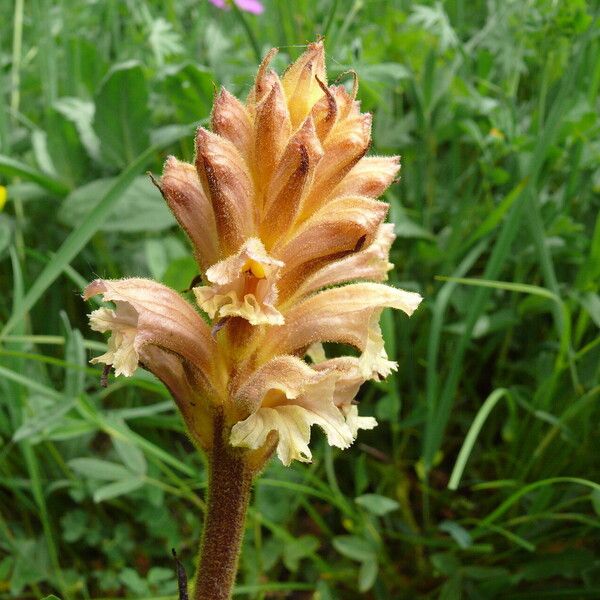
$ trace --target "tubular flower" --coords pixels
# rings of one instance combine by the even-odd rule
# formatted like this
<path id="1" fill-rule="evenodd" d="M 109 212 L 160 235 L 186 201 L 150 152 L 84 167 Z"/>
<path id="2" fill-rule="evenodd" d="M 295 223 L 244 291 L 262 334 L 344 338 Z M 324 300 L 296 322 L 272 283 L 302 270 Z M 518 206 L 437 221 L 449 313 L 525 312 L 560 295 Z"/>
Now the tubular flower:
<path id="1" fill-rule="evenodd" d="M 365 157 L 371 141 L 371 115 L 361 113 L 355 86 L 351 93 L 342 85 L 327 85 L 323 44 L 317 41 L 280 77 L 268 67 L 277 50 L 272 50 L 261 64 L 246 102 L 241 102 L 224 89 L 216 96 L 209 130 L 198 129 L 194 165 L 168 157 L 158 187 L 191 242 L 201 281 L 187 299 L 160 284 L 143 279 L 97 280 L 85 288 L 85 298 L 100 294 L 116 307 L 96 309 L 90 316 L 91 328 L 109 334 L 108 352 L 91 360 L 113 366 L 116 375 L 131 376 L 139 365 L 151 371 L 167 385 L 179 406 L 194 442 L 210 452 L 216 422 L 222 423 L 227 444 L 240 448 L 257 470 L 274 451 L 284 464 L 312 459 L 309 444 L 312 424 L 322 429 L 330 445 L 347 448 L 361 430 L 375 427 L 375 418 L 360 416 L 354 398 L 363 382 L 387 376 L 397 366 L 386 355 L 378 319 L 385 307 L 397 308 L 410 316 L 419 305 L 421 296 L 383 284 L 391 267 L 388 254 L 394 239 L 393 225 L 384 223 L 389 206 L 377 199 L 394 180 L 399 169 L 399 157 Z M 322 342 L 339 342 L 356 347 L 359 356 L 326 358 Z"/>

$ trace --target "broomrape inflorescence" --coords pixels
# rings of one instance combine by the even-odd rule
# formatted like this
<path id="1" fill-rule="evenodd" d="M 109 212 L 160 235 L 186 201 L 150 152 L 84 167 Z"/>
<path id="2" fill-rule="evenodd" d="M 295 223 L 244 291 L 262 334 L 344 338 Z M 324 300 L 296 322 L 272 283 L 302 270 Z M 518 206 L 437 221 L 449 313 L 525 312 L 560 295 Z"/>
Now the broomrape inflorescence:
<path id="1" fill-rule="evenodd" d="M 365 156 L 370 144 L 371 114 L 361 114 L 355 87 L 350 94 L 343 85 L 327 86 L 323 42 L 316 42 L 280 77 L 268 67 L 277 50 L 271 50 L 262 63 L 245 104 L 223 89 L 215 98 L 211 130 L 198 129 L 194 165 L 168 157 L 158 186 L 193 247 L 203 284 L 193 288 L 195 300 L 210 324 L 178 292 L 147 279 L 96 280 L 85 289 L 84 298 L 100 294 L 116 308 L 100 308 L 89 315 L 92 329 L 111 333 L 107 352 L 91 361 L 113 366 L 116 375 L 131 376 L 139 365 L 153 372 L 170 390 L 182 414 L 192 439 L 213 458 L 220 451 L 233 452 L 251 474 L 257 472 L 274 451 L 284 464 L 312 459 L 309 447 L 311 425 L 319 425 L 331 445 L 347 449 L 361 430 L 375 427 L 375 418 L 360 416 L 353 400 L 363 382 L 387 376 L 397 366 L 387 358 L 378 321 L 384 307 L 393 307 L 411 315 L 421 301 L 420 295 L 382 284 L 390 268 L 389 251 L 394 238 L 393 225 L 384 222 L 389 206 L 377 199 L 393 181 L 399 169 L 399 157 Z M 357 347 L 360 356 L 326 358 L 322 342 L 342 342 Z"/>

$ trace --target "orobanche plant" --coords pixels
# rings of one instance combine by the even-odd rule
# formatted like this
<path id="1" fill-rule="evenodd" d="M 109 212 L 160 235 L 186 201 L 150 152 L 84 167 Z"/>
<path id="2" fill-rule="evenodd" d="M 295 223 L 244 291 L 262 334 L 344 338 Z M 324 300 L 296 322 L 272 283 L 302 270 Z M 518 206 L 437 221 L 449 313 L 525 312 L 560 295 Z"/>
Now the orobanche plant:
<path id="1" fill-rule="evenodd" d="M 91 361 L 113 367 L 116 375 L 131 376 L 139 366 L 151 371 L 168 387 L 183 417 L 191 439 L 209 458 L 209 486 L 195 591 L 196 600 L 219 600 L 231 597 L 252 481 L 275 452 L 283 464 L 312 460 L 309 445 L 312 424 L 321 427 L 330 445 L 348 449 L 360 430 L 376 427 L 375 418 L 360 416 L 354 398 L 363 381 L 385 377 L 397 366 L 385 354 L 379 318 L 384 306 L 412 314 L 421 301 L 420 295 L 382 284 L 390 270 L 389 249 L 394 239 L 393 224 L 384 223 L 389 205 L 376 199 L 392 183 L 399 169 L 399 157 L 365 156 L 370 145 L 371 115 L 361 113 L 355 86 L 351 93 L 342 85 L 327 86 L 323 43 L 317 41 L 280 77 L 268 67 L 277 50 L 271 50 L 260 66 L 254 84 L 244 104 L 223 89 L 215 98 L 211 130 L 198 129 L 194 165 L 168 157 L 158 187 L 191 242 L 202 280 L 192 289 L 197 307 L 170 288 L 148 279 L 95 280 L 85 289 L 85 299 L 101 293 L 115 308 L 100 308 L 89 315 L 92 330 L 110 333 L 107 352 Z M 357 348 L 359 356 L 327 358 L 322 342 L 346 343 Z"/>

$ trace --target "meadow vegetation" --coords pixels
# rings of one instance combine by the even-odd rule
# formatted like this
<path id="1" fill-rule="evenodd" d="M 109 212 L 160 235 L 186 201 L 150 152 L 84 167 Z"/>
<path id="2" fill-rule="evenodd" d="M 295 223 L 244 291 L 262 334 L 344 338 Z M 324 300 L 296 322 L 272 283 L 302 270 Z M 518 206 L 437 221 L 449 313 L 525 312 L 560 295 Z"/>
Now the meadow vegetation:
<path id="1" fill-rule="evenodd" d="M 101 370 L 87 363 L 106 343 L 89 329 L 80 290 L 95 277 L 149 276 L 185 291 L 198 273 L 186 241 L 145 171 L 159 174 L 166 155 L 192 160 L 194 128 L 207 122 L 216 85 L 242 97 L 248 92 L 259 59 L 273 44 L 280 47 L 276 68 L 299 56 L 305 44 L 325 35 L 329 79 L 352 83 L 349 68 L 358 73 L 362 109 L 374 114 L 373 153 L 402 155 L 401 181 L 385 194 L 396 230 L 390 283 L 422 294 L 426 300 L 410 320 L 400 313 L 384 313 L 387 352 L 401 367 L 389 380 L 365 386 L 360 392 L 361 413 L 377 417 L 379 428 L 361 432 L 353 448 L 340 454 L 314 431 L 313 464 L 284 467 L 274 459 L 256 484 L 248 521 L 236 597 L 337 600 L 425 598 L 476 599 L 600 598 L 600 334 L 600 32 L 597 3 L 580 0 L 447 0 L 443 2 L 398 0 L 266 1 L 262 15 L 221 10 L 203 0 L 156 1 L 14 0 L 0 5 L 0 202 L 0 317 L 0 598 L 166 599 L 177 597 L 171 547 L 176 549 L 191 575 L 201 527 L 205 466 L 184 435 L 183 424 L 164 386 L 144 371 L 100 385 Z"/>

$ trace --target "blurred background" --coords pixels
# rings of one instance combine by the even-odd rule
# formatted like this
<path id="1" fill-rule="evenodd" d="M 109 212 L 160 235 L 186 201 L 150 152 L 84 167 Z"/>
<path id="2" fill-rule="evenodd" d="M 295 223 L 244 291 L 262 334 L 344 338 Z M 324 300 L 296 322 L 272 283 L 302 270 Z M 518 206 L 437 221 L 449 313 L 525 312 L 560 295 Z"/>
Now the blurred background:
<path id="1" fill-rule="evenodd" d="M 176 584 L 170 549 L 175 547 L 192 575 L 203 511 L 204 463 L 188 441 L 166 390 L 145 371 L 100 387 L 100 370 L 87 364 L 106 342 L 88 329 L 81 289 L 94 277 L 149 276 L 180 290 L 187 288 L 197 269 L 185 240 L 145 172 L 159 173 L 166 155 L 192 160 L 194 128 L 208 118 L 216 85 L 245 97 L 260 57 L 274 44 L 282 49 L 274 64 L 279 70 L 320 34 L 325 36 L 330 81 L 352 68 L 358 73 L 363 110 L 374 113 L 373 153 L 402 154 L 402 179 L 385 194 L 397 232 L 390 283 L 421 292 L 426 301 L 412 319 L 386 312 L 384 326 L 388 354 L 401 364 L 397 375 L 361 389 L 361 411 L 380 420 L 377 430 L 361 432 L 353 448 L 340 454 L 313 431 L 314 463 L 284 468 L 274 460 L 257 484 L 248 523 L 236 598 L 314 600 L 391 599 L 600 598 L 600 407 L 600 110 L 600 33 L 597 3 L 580 0 L 350 0 L 238 1 L 239 6 L 205 0 L 3 0 L 0 11 L 0 598 L 38 599 L 52 593 L 63 599 L 175 599 Z"/>

